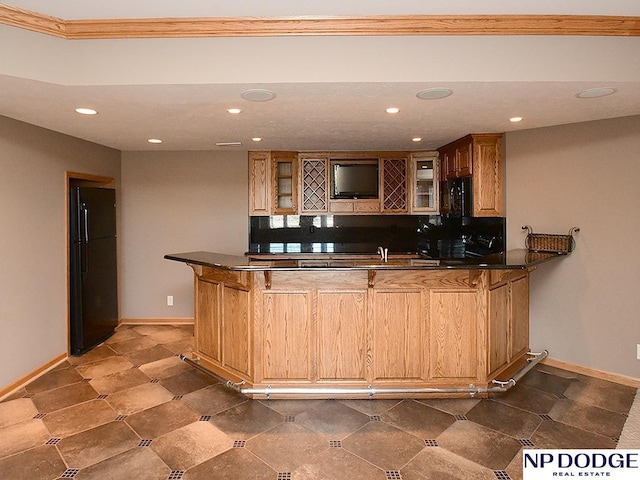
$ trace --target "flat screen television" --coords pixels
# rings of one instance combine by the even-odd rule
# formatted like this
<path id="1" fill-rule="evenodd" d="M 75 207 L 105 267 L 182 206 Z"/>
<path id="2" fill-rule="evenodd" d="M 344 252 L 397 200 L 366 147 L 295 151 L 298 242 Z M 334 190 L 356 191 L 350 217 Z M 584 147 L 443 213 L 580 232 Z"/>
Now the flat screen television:
<path id="1" fill-rule="evenodd" d="M 378 198 L 378 164 L 377 160 L 368 160 L 366 161 L 347 161 L 343 162 L 337 161 L 332 162 L 331 167 L 331 199 L 359 199 Z"/>

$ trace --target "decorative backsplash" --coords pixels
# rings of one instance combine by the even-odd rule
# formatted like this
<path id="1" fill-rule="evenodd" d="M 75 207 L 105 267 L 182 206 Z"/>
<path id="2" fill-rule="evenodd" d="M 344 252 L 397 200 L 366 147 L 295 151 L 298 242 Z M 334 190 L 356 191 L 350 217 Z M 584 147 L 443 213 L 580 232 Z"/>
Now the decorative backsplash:
<path id="1" fill-rule="evenodd" d="M 250 253 L 376 253 L 378 246 L 386 247 L 392 253 L 410 253 L 419 252 L 434 258 L 459 258 L 503 251 L 505 243 L 505 219 L 501 217 L 483 218 L 463 217 L 451 218 L 444 216 L 372 215 L 277 215 L 275 216 L 250 216 Z"/>

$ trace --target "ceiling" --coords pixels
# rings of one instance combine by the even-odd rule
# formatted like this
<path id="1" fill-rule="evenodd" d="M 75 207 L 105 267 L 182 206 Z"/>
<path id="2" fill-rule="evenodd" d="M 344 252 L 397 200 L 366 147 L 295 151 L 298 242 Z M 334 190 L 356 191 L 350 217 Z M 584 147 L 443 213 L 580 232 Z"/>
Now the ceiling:
<path id="1" fill-rule="evenodd" d="M 411 150 L 435 148 L 470 132 L 500 132 L 640 114 L 640 38 L 500 37 L 273 38 L 65 40 L 0 24 L 0 43 L 14 47 L 0 50 L 0 114 L 120 150 L 216 150 L 215 142 L 241 142 L 243 149 L 350 150 Z M 636 0 L 602 2 L 593 0 L 519 2 L 505 1 L 324 1 L 208 1 L 204 0 L 154 1 L 10 0 L 11 6 L 63 19 L 279 16 L 328 15 L 546 14 L 640 15 L 640 6 Z M 268 102 L 247 101 L 241 97 L 243 91 L 258 88 L 270 89 L 276 97 Z M 432 87 L 448 87 L 454 94 L 439 100 L 417 99 L 417 92 Z M 617 93 L 603 98 L 579 99 L 574 95 L 587 88 L 614 87 Z M 72 109 L 84 106 L 95 108 L 99 114 L 88 118 L 77 114 Z M 226 113 L 231 106 L 243 109 L 239 116 Z M 386 114 L 386 107 L 400 107 L 398 115 Z M 149 145 L 147 138 L 162 138 L 161 145 Z M 515 115 L 525 118 L 518 124 L 508 121 Z M 251 137 L 262 137 L 261 143 L 252 142 Z"/>

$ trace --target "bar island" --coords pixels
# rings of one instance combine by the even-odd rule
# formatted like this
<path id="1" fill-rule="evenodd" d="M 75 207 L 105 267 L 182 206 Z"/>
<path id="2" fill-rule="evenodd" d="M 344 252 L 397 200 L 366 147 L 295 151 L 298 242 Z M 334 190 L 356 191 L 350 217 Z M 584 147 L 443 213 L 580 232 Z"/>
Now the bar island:
<path id="1" fill-rule="evenodd" d="M 322 254 L 233 256 L 208 252 L 194 252 L 166 255 L 166 259 L 186 263 L 194 270 L 195 319 L 193 359 L 183 358 L 224 380 L 227 385 L 253 398 L 373 398 L 486 397 L 490 392 L 507 390 L 547 353 L 529 353 L 529 277 L 536 265 L 564 256 L 556 253 L 535 253 L 523 249 L 469 259 L 435 260 L 416 254 L 390 255 L 387 259 L 373 255 Z"/>

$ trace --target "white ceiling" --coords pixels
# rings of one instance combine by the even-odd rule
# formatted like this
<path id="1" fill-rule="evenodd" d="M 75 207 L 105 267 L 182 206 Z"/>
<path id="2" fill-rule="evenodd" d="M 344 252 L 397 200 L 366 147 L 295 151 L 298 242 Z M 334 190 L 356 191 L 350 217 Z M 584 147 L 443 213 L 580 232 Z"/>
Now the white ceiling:
<path id="1" fill-rule="evenodd" d="M 640 114 L 640 39 L 603 37 L 381 37 L 186 39 L 96 40 L 62 40 L 0 24 L 0 43 L 13 48 L 0 50 L 0 114 L 121 150 L 212 150 L 216 142 L 242 141 L 243 148 L 318 150 L 383 150 L 432 149 L 470 132 L 505 131 Z M 507 1 L 323 1 L 216 1 L 198 0 L 164 1 L 11 0 L 9 5 L 65 19 L 201 16 L 246 16 L 525 13 L 640 15 L 640 3 L 635 0 L 601 2 L 593 0 L 519 2 Z M 239 95 L 248 88 L 270 88 L 277 96 L 271 102 L 248 102 Z M 448 87 L 455 93 L 443 100 L 419 100 L 415 93 L 428 87 Z M 580 90 L 603 86 L 615 87 L 618 93 L 607 97 L 587 100 L 574 97 Z M 72 111 L 77 106 L 94 106 L 100 113 L 94 117 L 81 117 Z M 242 114 L 233 117 L 224 111 L 230 107 L 243 108 Z M 393 117 L 383 112 L 390 105 L 402 109 Z M 151 137 L 164 139 L 158 147 L 145 142 Z M 507 121 L 516 114 L 525 118 L 519 125 Z M 415 135 L 425 138 L 421 143 L 410 142 Z M 259 144 L 250 141 L 256 135 L 265 139 Z"/>

